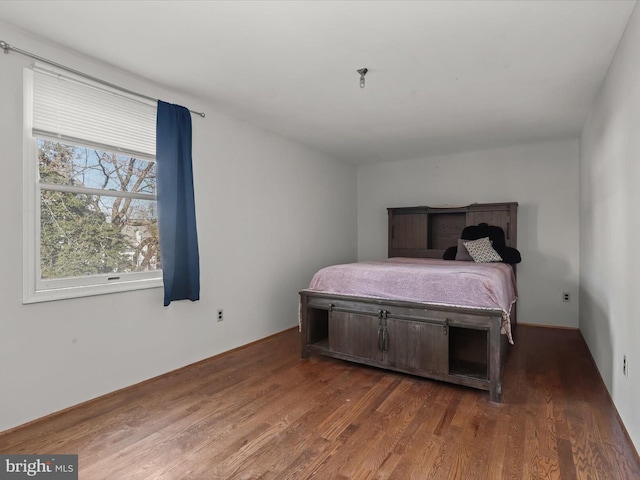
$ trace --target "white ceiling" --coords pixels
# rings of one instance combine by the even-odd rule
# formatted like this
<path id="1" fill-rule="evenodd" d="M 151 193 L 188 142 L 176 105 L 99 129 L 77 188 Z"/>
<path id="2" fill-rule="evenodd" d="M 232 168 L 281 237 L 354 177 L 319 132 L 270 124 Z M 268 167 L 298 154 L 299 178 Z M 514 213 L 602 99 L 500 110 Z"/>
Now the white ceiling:
<path id="1" fill-rule="evenodd" d="M 216 109 L 347 161 L 360 164 L 397 160 L 578 136 L 631 13 L 636 0 L 568 1 L 207 1 L 22 1 L 0 1 L 0 19 L 24 30 L 178 90 L 208 100 Z M 366 88 L 360 89 L 356 69 L 367 66 Z"/>

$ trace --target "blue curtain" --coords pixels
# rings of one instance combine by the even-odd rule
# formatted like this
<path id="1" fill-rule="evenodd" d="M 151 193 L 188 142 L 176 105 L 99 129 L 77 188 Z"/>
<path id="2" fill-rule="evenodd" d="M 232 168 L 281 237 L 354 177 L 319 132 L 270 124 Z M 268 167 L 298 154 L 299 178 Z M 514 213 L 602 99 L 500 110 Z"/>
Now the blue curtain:
<path id="1" fill-rule="evenodd" d="M 199 300 L 200 283 L 199 266 L 199 255 L 196 224 L 192 166 L 192 131 L 190 111 L 181 106 L 158 101 L 156 139 L 158 226 L 164 287 L 164 305 L 168 306 L 172 301 L 186 299 L 194 301 Z"/>

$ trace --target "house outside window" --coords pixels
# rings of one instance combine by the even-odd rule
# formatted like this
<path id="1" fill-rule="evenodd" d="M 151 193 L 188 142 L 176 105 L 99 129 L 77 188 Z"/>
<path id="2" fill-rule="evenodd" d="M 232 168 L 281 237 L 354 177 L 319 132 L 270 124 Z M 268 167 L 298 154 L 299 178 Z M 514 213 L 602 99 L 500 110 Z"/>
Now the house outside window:
<path id="1" fill-rule="evenodd" d="M 37 66 L 32 69 L 25 69 L 24 187 L 24 283 L 23 302 L 28 303 L 162 286 L 162 277 L 158 239 L 156 191 L 155 144 L 156 105 L 74 76 L 48 67 Z"/>

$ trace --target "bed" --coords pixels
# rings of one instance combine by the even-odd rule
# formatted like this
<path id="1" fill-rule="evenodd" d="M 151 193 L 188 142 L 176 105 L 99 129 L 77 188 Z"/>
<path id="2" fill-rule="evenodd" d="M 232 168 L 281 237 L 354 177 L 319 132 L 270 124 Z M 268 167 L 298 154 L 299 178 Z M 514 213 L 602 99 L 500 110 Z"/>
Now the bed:
<path id="1" fill-rule="evenodd" d="M 501 229 L 506 225 L 509 247 L 515 248 L 515 203 L 502 204 L 481 204 L 452 208 L 413 207 L 404 209 L 414 216 L 404 227 L 404 236 L 411 239 L 411 245 L 404 245 L 395 238 L 399 223 L 394 222 L 400 209 L 389 209 L 389 254 L 402 250 L 406 254 L 379 261 L 330 266 L 319 270 L 314 276 L 308 288 L 300 292 L 300 318 L 302 358 L 317 354 L 489 391 L 490 402 L 501 401 L 503 369 L 515 323 L 515 304 L 517 296 L 515 268 L 507 263 L 479 263 L 445 260 L 441 259 L 449 249 L 447 243 L 455 245 L 468 223 L 478 219 L 477 213 L 486 205 L 491 217 Z M 423 244 L 416 240 L 422 233 L 422 224 L 430 228 Z M 442 227 L 446 240 L 433 241 L 439 235 L 434 225 Z M 407 224 L 417 227 L 417 233 L 406 234 Z M 496 213 L 507 212 L 506 218 L 499 218 Z M 449 215 L 434 220 L 430 215 Z M 469 209 L 477 210 L 469 215 Z"/>

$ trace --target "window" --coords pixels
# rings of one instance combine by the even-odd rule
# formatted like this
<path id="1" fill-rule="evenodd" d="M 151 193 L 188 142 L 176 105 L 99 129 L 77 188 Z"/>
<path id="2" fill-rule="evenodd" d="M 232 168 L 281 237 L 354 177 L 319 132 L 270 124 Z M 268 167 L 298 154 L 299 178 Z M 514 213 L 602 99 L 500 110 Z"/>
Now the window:
<path id="1" fill-rule="evenodd" d="M 156 105 L 109 89 L 65 72 L 37 66 L 32 69 L 25 69 L 24 212 L 24 303 L 43 301 L 162 286 L 156 210 L 155 139 Z"/>

